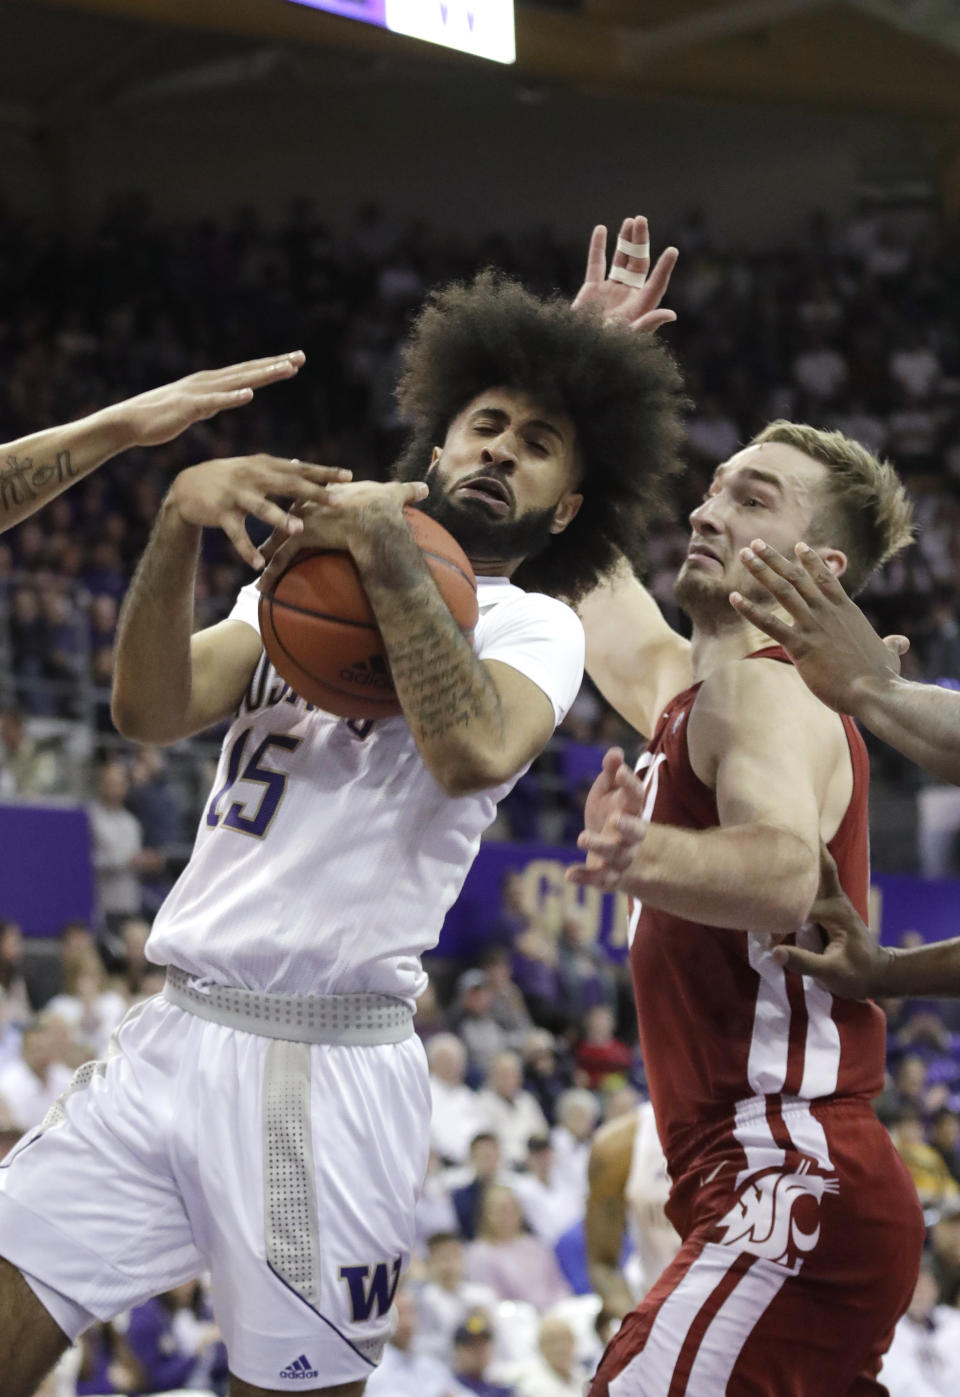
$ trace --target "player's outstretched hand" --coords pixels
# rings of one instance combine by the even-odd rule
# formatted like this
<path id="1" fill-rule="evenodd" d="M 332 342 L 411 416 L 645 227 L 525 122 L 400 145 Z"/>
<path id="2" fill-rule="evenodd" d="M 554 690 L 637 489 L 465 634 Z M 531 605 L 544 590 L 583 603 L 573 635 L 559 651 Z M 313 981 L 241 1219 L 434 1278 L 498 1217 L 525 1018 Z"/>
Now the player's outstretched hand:
<path id="1" fill-rule="evenodd" d="M 403 508 L 423 501 L 430 491 L 424 482 L 362 482 L 335 484 L 325 492 L 323 501 L 302 510 L 302 528 L 295 537 L 286 537 L 277 530 L 261 550 L 269 563 L 257 584 L 261 591 L 269 592 L 297 554 L 303 550 L 324 548 L 349 551 L 359 536 L 375 533 L 384 520 L 401 521 Z"/>
<path id="2" fill-rule="evenodd" d="M 608 277 L 606 261 L 608 232 L 605 226 L 597 225 L 590 238 L 585 280 L 573 302 L 574 308 L 599 308 L 605 320 L 627 324 L 632 330 L 652 332 L 677 319 L 675 311 L 660 307 L 679 256 L 677 248 L 667 247 L 650 273 L 648 220 L 643 215 L 623 220 L 619 239 L 646 251 L 637 254 L 616 250 Z M 618 273 L 628 280 L 618 279 Z"/>
<path id="3" fill-rule="evenodd" d="M 825 704 L 842 713 L 856 713 L 858 699 L 872 683 L 886 681 L 900 674 L 900 658 L 909 648 L 909 640 L 897 634 L 882 639 L 818 554 L 803 542 L 796 546 L 796 561 L 790 561 L 760 539 L 739 553 L 742 560 L 786 616 L 773 606 L 764 606 L 734 591 L 729 601 L 737 611 L 785 649 L 809 688 Z"/>
<path id="4" fill-rule="evenodd" d="M 301 533 L 305 522 L 294 510 L 285 509 L 275 502 L 275 497 L 292 500 L 298 505 L 317 505 L 325 499 L 328 486 L 350 481 L 349 471 L 261 454 L 247 457 L 215 459 L 189 468 L 177 476 L 167 497 L 167 504 L 175 509 L 186 524 L 220 527 L 227 535 L 240 557 L 252 567 L 262 568 L 265 560 L 250 540 L 245 527 L 246 515 L 252 515 L 288 537 Z"/>
<path id="5" fill-rule="evenodd" d="M 116 429 L 126 447 L 149 447 L 169 442 L 196 423 L 250 402 L 257 389 L 295 377 L 305 360 L 302 350 L 240 363 L 215 370 L 197 372 L 174 382 L 146 392 L 104 410 L 104 414 Z"/>
<path id="6" fill-rule="evenodd" d="M 771 952 L 778 963 L 794 973 L 811 976 L 833 995 L 844 998 L 865 999 L 879 992 L 884 972 L 889 962 L 889 953 L 880 946 L 841 887 L 836 865 L 825 846 L 821 845 L 821 880 L 817 898 L 809 919 L 821 928 L 828 938 L 824 951 L 814 951 L 792 946 L 779 946 Z"/>
<path id="7" fill-rule="evenodd" d="M 605 891 L 615 890 L 622 875 L 630 868 L 649 827 L 649 821 L 643 817 L 644 797 L 642 785 L 636 775 L 625 762 L 622 749 L 614 748 L 605 755 L 601 771 L 588 794 L 585 810 L 585 828 L 578 838 L 578 847 L 587 852 L 587 862 L 568 868 L 566 879 L 576 884 L 593 886 Z"/>

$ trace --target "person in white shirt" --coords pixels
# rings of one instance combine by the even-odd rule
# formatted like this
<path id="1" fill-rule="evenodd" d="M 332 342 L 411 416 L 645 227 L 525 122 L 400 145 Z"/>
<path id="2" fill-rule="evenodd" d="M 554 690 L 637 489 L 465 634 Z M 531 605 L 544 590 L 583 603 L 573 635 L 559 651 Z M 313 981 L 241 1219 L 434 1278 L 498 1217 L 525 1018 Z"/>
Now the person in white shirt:
<path id="1" fill-rule="evenodd" d="M 576 1336 L 568 1321 L 558 1315 L 546 1315 L 541 1322 L 538 1339 L 538 1352 L 528 1360 L 505 1366 L 497 1373 L 512 1383 L 515 1397 L 582 1397 L 587 1374 L 576 1359 Z"/>
<path id="2" fill-rule="evenodd" d="M 86 957 L 72 959 L 64 969 L 64 990 L 49 1000 L 45 1007 L 45 1013 L 61 1019 L 70 1029 L 74 1039 L 90 1048 L 96 1057 L 106 1055 L 110 1038 L 129 1008 L 128 1000 L 116 990 L 108 987 L 105 968 L 97 953 L 92 950 Z"/>
<path id="3" fill-rule="evenodd" d="M 553 1173 L 556 1180 L 585 1199 L 588 1185 L 588 1166 L 591 1142 L 599 1114 L 599 1108 L 595 1095 L 583 1088 L 571 1088 L 560 1095 L 557 1104 L 557 1123 L 550 1133 L 555 1156 Z"/>
<path id="4" fill-rule="evenodd" d="M 41 1016 L 23 1030 L 19 1057 L 9 1062 L 0 1072 L 0 1115 L 6 1115 L 6 1124 L 22 1131 L 28 1131 L 41 1123 L 56 1100 L 69 1086 L 72 1075 L 70 1069 L 54 1059 L 54 1042 L 52 1034 Z"/>
<path id="5" fill-rule="evenodd" d="M 419 1317 L 414 1347 L 450 1367 L 453 1359 L 454 1334 L 472 1311 L 485 1311 L 489 1318 L 494 1313 L 499 1297 L 491 1287 L 465 1279 L 466 1253 L 461 1239 L 456 1233 L 437 1233 L 427 1241 L 426 1282 L 414 1292 Z"/>
<path id="6" fill-rule="evenodd" d="M 585 639 L 571 603 L 615 564 L 618 549 L 636 557 L 644 518 L 681 442 L 679 372 L 654 339 L 604 319 L 621 301 L 661 295 L 625 286 L 615 272 L 645 271 L 649 257 L 618 249 L 609 294 L 592 244 L 589 282 L 574 308 L 488 275 L 433 295 L 412 331 L 397 399 L 413 430 L 391 483 L 345 483 L 341 472 L 300 465 L 302 514 L 293 516 L 264 496 L 285 493 L 290 464 L 266 458 L 210 461 L 176 476 L 125 601 L 118 630 L 112 712 L 121 733 L 158 746 L 227 721 L 220 763 L 189 863 L 155 919 L 146 954 L 167 972 L 163 993 L 138 1005 L 119 1030 L 116 1056 L 86 1070 L 50 1128 L 0 1170 L 0 1362 L 7 1397 L 28 1397 L 66 1342 L 88 1325 L 209 1268 L 217 1320 L 229 1352 L 233 1397 L 304 1391 L 359 1397 L 390 1336 L 392 1299 L 415 1242 L 415 1208 L 429 1153 L 430 1097 L 424 1050 L 413 1029 L 413 1009 L 426 981 L 419 957 L 434 944 L 500 801 L 540 751 L 573 702 L 581 681 Z M 193 635 L 194 593 L 202 527 L 217 523 L 254 567 L 264 560 L 242 527 L 248 508 L 293 538 L 276 546 L 264 589 L 303 547 L 349 551 L 379 626 L 402 714 L 372 723 L 344 721 L 310 706 L 276 676 L 262 648 L 256 587 L 244 588 L 229 619 Z M 470 640 L 451 617 L 401 511 L 416 502 L 452 531 L 478 574 L 479 621 Z"/>
<path id="7" fill-rule="evenodd" d="M 412 1293 L 405 1287 L 397 1291 L 394 1310 L 396 1321 L 394 1331 L 386 1347 L 380 1364 L 367 1383 L 367 1397 L 453 1397 L 456 1385 L 449 1367 L 434 1356 L 417 1347 L 418 1322 L 416 1302 Z"/>
<path id="8" fill-rule="evenodd" d="M 551 1247 L 571 1227 L 583 1218 L 585 1200 L 580 1191 L 571 1185 L 570 1181 L 556 1176 L 554 1151 L 549 1134 L 534 1135 L 529 1141 L 526 1159 L 526 1172 L 516 1174 L 512 1182 L 522 1206 L 526 1222 L 535 1235 Z"/>
<path id="9" fill-rule="evenodd" d="M 465 1164 L 473 1138 L 485 1129 L 486 1115 L 476 1092 L 466 1085 L 464 1080 L 467 1063 L 467 1051 L 461 1040 L 454 1034 L 437 1034 L 425 1046 L 430 1072 L 431 1115 L 431 1146 L 439 1157 L 450 1164 Z"/>
<path id="10" fill-rule="evenodd" d="M 920 1272 L 912 1301 L 896 1328 L 891 1346 L 884 1358 L 880 1378 L 892 1397 L 955 1397 L 960 1375 L 960 1313 L 952 1306 L 937 1303 L 938 1291 L 937 1282 L 930 1268 L 924 1265 Z"/>
<path id="11" fill-rule="evenodd" d="M 529 1138 L 547 1131 L 547 1122 L 535 1097 L 523 1088 L 522 1060 L 519 1054 L 511 1051 L 499 1052 L 492 1060 L 484 1088 L 478 1094 L 478 1101 L 484 1122 L 484 1128 L 497 1136 L 500 1142 L 504 1161 L 508 1168 L 518 1168 L 526 1161 Z"/>

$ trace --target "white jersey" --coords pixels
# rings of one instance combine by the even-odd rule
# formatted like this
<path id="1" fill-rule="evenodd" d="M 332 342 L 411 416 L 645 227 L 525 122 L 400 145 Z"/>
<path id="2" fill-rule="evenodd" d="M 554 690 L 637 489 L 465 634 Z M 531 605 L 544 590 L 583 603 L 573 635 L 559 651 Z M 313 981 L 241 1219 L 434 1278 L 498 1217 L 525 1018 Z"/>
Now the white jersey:
<path id="1" fill-rule="evenodd" d="M 455 799 L 428 772 L 403 715 L 368 723 L 339 719 L 306 703 L 279 678 L 263 654 L 223 745 L 214 786 L 201 819 L 191 859 L 157 915 L 146 949 L 150 961 L 246 989 L 303 995 L 373 991 L 415 1000 L 427 983 L 419 956 L 436 944 L 446 912 L 458 896 L 485 830 L 522 771 L 498 787 Z M 474 643 L 478 658 L 506 663 L 525 675 L 550 698 L 558 723 L 573 703 L 582 680 L 585 642 L 581 622 L 568 606 L 544 595 L 525 593 L 503 578 L 478 579 L 479 616 Z M 252 585 L 242 589 L 231 615 L 258 630 L 258 590 Z"/>
<path id="2" fill-rule="evenodd" d="M 645 1102 L 638 1107 L 630 1170 L 625 1192 L 629 1223 L 641 1274 L 631 1278 L 639 1299 L 643 1297 L 673 1259 L 680 1245 L 680 1239 L 665 1214 L 665 1205 L 669 1197 L 670 1183 L 666 1160 L 660 1143 L 651 1103 Z"/>

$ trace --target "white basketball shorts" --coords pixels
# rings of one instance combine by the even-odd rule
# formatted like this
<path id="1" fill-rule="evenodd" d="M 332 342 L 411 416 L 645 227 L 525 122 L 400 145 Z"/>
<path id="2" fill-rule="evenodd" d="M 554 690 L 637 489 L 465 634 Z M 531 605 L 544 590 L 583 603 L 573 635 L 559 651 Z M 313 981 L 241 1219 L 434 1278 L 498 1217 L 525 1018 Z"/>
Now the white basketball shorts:
<path id="1" fill-rule="evenodd" d="M 419 1038 L 378 1046 L 309 1045 L 272 1040 L 201 1019 L 158 996 L 134 1008 L 121 1025 L 108 1061 L 84 1066 L 41 1128 L 27 1133 L 0 1166 L 0 1253 L 22 1271 L 43 1300 L 51 1290 L 70 1304 L 47 1307 L 63 1328 L 62 1314 L 76 1314 L 75 1334 L 95 1319 L 106 1320 L 209 1269 L 215 1307 L 234 1374 L 257 1387 L 298 1392 L 363 1379 L 375 1368 L 392 1327 L 392 1298 L 414 1242 L 413 1216 L 428 1162 L 430 1103 L 425 1056 Z"/>

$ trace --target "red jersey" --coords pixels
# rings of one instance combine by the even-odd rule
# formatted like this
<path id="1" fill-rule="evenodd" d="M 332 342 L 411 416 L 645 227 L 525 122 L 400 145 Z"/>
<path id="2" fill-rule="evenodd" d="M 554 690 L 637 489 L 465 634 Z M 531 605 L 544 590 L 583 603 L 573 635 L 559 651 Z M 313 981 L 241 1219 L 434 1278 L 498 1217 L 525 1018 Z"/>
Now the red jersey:
<path id="1" fill-rule="evenodd" d="M 749 1170 L 758 1132 L 770 1128 L 770 1147 L 782 1138 L 784 1119 L 796 1148 L 818 1160 L 830 1162 L 822 1127 L 807 1104 L 835 1098 L 872 1098 L 882 1089 L 885 1063 L 885 1018 L 874 1003 L 836 999 L 808 978 L 785 973 L 754 934 L 692 923 L 669 913 L 634 905 L 630 954 L 643 1056 L 660 1136 L 675 1181 L 689 1166 L 705 1137 L 727 1129 L 745 1150 L 744 1169 Z M 666 707 L 637 769 L 645 778 L 647 815 L 657 822 L 692 830 L 719 826 L 715 795 L 693 772 L 688 753 L 687 726 L 700 684 L 677 695 Z M 851 800 L 830 847 L 843 887 L 865 919 L 869 887 L 868 760 L 864 743 L 852 719 L 842 717 L 854 771 Z M 778 646 L 748 657 L 790 661 Z"/>

